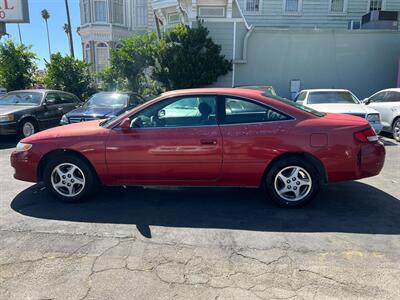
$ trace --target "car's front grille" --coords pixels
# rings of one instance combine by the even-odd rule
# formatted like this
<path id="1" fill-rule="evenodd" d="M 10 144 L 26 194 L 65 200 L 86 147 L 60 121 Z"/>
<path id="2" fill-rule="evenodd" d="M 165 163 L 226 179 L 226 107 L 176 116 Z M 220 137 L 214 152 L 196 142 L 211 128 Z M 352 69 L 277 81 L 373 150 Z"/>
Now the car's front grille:
<path id="1" fill-rule="evenodd" d="M 69 120 L 70 123 L 76 123 L 88 121 L 94 120 L 97 118 L 91 117 L 70 117 Z"/>
<path id="2" fill-rule="evenodd" d="M 355 116 L 360 117 L 365 119 L 366 118 L 366 114 L 362 113 L 346 113 L 346 114 Z"/>

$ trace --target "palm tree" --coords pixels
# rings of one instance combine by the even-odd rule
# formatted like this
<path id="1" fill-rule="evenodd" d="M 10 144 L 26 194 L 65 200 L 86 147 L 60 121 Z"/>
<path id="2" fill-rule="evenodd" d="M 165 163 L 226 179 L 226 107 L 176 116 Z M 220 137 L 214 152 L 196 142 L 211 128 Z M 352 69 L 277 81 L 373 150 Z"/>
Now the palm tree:
<path id="1" fill-rule="evenodd" d="M 41 15 L 44 20 L 46 24 L 47 35 L 48 43 L 49 57 L 51 57 L 51 50 L 50 41 L 48 25 L 48 20 L 50 17 L 50 15 L 48 11 L 46 10 L 48 9 L 44 9 L 41 11 Z"/>
<path id="2" fill-rule="evenodd" d="M 67 24 L 69 33 L 67 33 L 69 40 L 70 54 L 73 58 L 74 56 L 74 52 L 73 39 L 71 29 L 71 24 L 69 8 L 68 4 L 68 0 L 65 0 L 66 13 L 67 17 Z M 65 32 L 65 29 L 64 30 Z"/>

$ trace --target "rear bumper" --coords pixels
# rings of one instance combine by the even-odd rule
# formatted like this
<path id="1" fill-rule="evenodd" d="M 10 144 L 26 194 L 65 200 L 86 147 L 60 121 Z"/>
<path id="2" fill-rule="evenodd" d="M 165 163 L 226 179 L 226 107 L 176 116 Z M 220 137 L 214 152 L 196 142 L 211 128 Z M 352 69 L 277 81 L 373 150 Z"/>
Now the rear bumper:
<path id="1" fill-rule="evenodd" d="M 17 134 L 17 127 L 18 127 L 16 122 L 9 122 L 5 123 L 0 123 L 0 135 L 13 135 Z"/>
<path id="2" fill-rule="evenodd" d="M 362 145 L 359 153 L 358 170 L 357 178 L 364 178 L 378 175 L 383 168 L 385 159 L 386 153 L 384 145 L 380 141 L 375 143 L 367 143 Z"/>
<path id="3" fill-rule="evenodd" d="M 14 151 L 11 155 L 10 159 L 11 165 L 14 169 L 14 178 L 20 180 L 30 182 L 38 182 L 37 174 L 37 170 L 38 164 L 36 160 L 31 158 L 29 152 L 16 152 Z"/>

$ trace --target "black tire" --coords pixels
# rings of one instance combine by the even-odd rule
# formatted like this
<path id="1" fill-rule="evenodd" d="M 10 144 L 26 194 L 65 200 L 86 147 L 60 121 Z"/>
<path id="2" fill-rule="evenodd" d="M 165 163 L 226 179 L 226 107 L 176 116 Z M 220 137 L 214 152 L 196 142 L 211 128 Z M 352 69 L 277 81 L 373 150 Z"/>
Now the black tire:
<path id="1" fill-rule="evenodd" d="M 276 204 L 283 207 L 292 208 L 304 206 L 313 200 L 319 191 L 321 185 L 321 181 L 318 175 L 317 169 L 308 161 L 300 157 L 294 156 L 289 156 L 275 161 L 268 169 L 264 179 L 264 189 L 268 199 L 270 199 Z M 290 182 L 283 183 L 282 177 L 278 178 L 278 175 L 281 171 L 286 172 L 291 172 L 291 167 L 299 167 L 306 172 L 301 171 L 299 176 L 306 182 L 306 178 L 310 177 L 311 182 L 311 186 L 305 185 L 298 186 L 301 179 Z M 287 194 L 282 195 L 278 193 L 279 185 L 285 185 L 293 190 L 288 190 Z M 293 189 L 298 189 L 298 193 L 304 193 L 303 198 L 300 194 L 297 201 Z M 293 180 L 295 177 L 289 178 L 283 177 L 289 180 Z M 289 197 L 293 197 L 293 199 L 288 200 Z M 287 173 L 282 173 L 282 175 L 287 175 Z"/>
<path id="2" fill-rule="evenodd" d="M 398 142 L 400 142 L 400 130 L 399 132 L 400 126 L 400 118 L 397 118 L 393 123 L 392 131 L 393 133 L 393 138 Z"/>
<path id="3" fill-rule="evenodd" d="M 94 192 L 98 184 L 97 176 L 87 163 L 82 159 L 73 155 L 64 155 L 53 158 L 49 161 L 44 168 L 43 176 L 43 180 L 48 190 L 60 200 L 63 202 L 73 203 L 83 201 Z M 78 175 L 82 173 L 84 183 L 81 189 L 81 184 L 77 183 L 69 183 L 75 186 L 76 195 L 68 196 L 61 194 L 61 192 L 54 187 L 52 181 L 52 175 L 54 180 L 59 178 L 61 179 L 59 175 L 53 173 L 57 167 L 68 168 L 69 165 L 73 165 L 77 167 L 76 172 L 73 176 Z M 62 191 L 68 192 L 67 188 L 62 187 Z M 73 178 L 66 178 L 66 183 L 69 180 L 73 180 Z"/>
<path id="4" fill-rule="evenodd" d="M 33 134 L 38 132 L 38 127 L 37 123 L 34 119 L 30 118 L 26 119 L 24 119 L 20 122 L 18 130 L 18 138 L 21 139 L 25 138 Z M 32 133 L 27 135 L 25 131 L 24 133 L 24 127 L 27 126 L 31 127 L 33 131 Z"/>

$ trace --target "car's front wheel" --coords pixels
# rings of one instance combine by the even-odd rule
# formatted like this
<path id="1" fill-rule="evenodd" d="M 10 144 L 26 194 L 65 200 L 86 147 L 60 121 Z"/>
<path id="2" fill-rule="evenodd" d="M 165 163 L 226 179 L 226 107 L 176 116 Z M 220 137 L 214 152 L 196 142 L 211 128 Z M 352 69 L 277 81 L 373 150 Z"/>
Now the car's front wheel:
<path id="1" fill-rule="evenodd" d="M 302 158 L 296 157 L 287 157 L 273 163 L 265 177 L 265 189 L 268 197 L 280 206 L 289 207 L 300 207 L 310 202 L 316 195 L 320 187 L 320 181 L 318 177 L 318 173 L 312 164 Z"/>
<path id="2" fill-rule="evenodd" d="M 46 187 L 60 200 L 66 202 L 77 202 L 82 200 L 94 191 L 96 184 L 96 178 L 91 169 L 85 161 L 78 157 L 65 155 L 52 159 L 45 167 L 43 176 Z"/>
<path id="3" fill-rule="evenodd" d="M 400 118 L 396 119 L 393 125 L 393 129 L 392 130 L 393 134 L 393 138 L 397 141 L 400 142 Z"/>
<path id="4" fill-rule="evenodd" d="M 22 120 L 19 127 L 18 136 L 22 139 L 32 135 L 36 133 L 38 130 L 36 122 L 32 119 L 26 119 Z"/>

